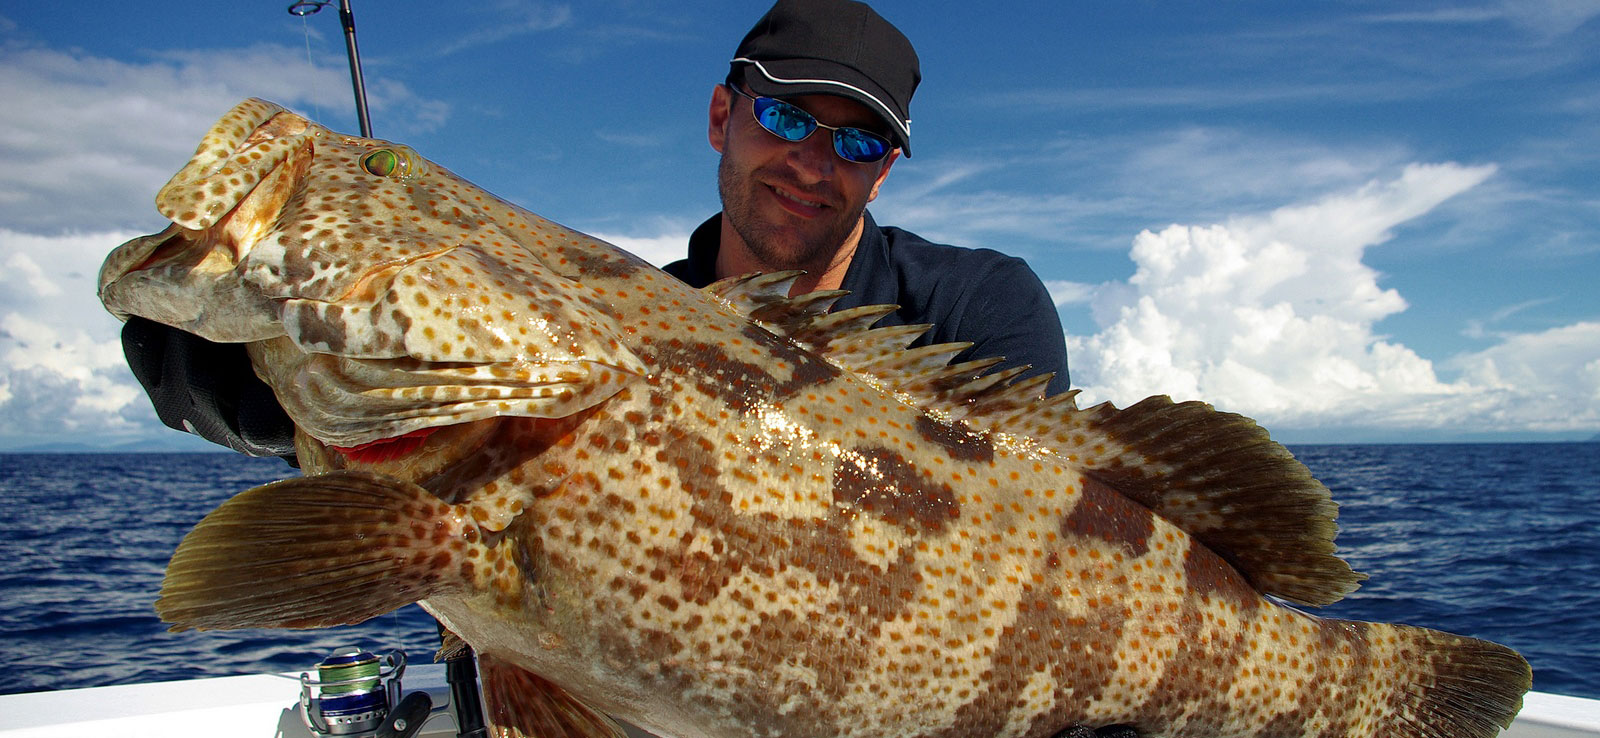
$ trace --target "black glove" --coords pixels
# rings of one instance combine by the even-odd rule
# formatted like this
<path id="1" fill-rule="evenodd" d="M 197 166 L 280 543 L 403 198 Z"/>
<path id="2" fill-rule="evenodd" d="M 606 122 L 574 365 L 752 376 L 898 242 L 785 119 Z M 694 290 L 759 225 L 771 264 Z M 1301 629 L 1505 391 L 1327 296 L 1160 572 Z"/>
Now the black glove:
<path id="1" fill-rule="evenodd" d="M 1096 729 L 1079 726 L 1074 726 L 1056 734 L 1053 738 L 1139 738 L 1139 734 L 1131 727 L 1119 725 L 1115 725 Z"/>
<path id="2" fill-rule="evenodd" d="M 161 421 L 170 427 L 199 435 L 207 440 L 252 456 L 279 456 L 296 467 L 292 422 L 279 404 L 270 388 L 255 375 L 243 344 L 218 344 L 177 329 L 139 317 L 131 317 L 123 327 L 122 342 L 130 367 L 147 392 Z"/>

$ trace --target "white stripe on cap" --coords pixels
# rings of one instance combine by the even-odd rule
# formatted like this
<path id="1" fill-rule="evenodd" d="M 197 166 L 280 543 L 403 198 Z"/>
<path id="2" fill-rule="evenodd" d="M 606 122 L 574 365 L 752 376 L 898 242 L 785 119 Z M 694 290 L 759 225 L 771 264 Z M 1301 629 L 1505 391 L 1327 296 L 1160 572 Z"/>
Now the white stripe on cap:
<path id="1" fill-rule="evenodd" d="M 905 140 L 909 141 L 910 133 L 909 126 L 911 121 L 907 119 L 902 122 L 892 109 L 871 93 L 860 88 L 840 81 L 827 79 L 787 79 L 778 77 L 768 72 L 762 64 L 758 61 L 744 57 L 736 57 L 730 62 L 741 62 L 751 64 L 760 71 L 763 76 L 772 81 L 781 84 L 822 84 L 838 86 L 858 93 L 874 103 L 884 111 L 888 119 L 895 122 L 903 134 Z"/>

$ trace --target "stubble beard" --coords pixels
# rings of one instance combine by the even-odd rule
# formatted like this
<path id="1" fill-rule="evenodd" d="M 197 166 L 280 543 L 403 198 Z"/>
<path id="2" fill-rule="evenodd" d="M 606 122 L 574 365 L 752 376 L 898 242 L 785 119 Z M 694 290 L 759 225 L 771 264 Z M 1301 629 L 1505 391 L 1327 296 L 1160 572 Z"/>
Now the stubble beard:
<path id="1" fill-rule="evenodd" d="M 753 176 L 739 171 L 725 154 L 719 162 L 718 179 L 724 215 L 754 256 L 768 269 L 772 271 L 798 269 L 814 274 L 822 274 L 828 269 L 839 248 L 854 229 L 862 213 L 846 214 L 833 207 L 833 220 L 809 237 L 763 220 L 758 213 L 754 201 L 759 188 L 766 188 Z"/>

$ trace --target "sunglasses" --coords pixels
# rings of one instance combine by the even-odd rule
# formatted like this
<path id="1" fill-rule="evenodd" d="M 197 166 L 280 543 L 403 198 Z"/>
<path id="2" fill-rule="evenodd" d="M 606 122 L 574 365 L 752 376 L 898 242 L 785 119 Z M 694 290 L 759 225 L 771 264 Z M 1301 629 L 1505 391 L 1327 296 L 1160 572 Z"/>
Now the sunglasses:
<path id="1" fill-rule="evenodd" d="M 855 127 L 836 127 L 820 123 L 813 115 L 794 105 L 774 98 L 753 96 L 729 84 L 729 89 L 753 101 L 753 114 L 760 127 L 781 139 L 791 142 L 803 141 L 820 127 L 832 131 L 833 148 L 838 156 L 847 161 L 859 163 L 880 162 L 894 147 L 884 136 Z"/>

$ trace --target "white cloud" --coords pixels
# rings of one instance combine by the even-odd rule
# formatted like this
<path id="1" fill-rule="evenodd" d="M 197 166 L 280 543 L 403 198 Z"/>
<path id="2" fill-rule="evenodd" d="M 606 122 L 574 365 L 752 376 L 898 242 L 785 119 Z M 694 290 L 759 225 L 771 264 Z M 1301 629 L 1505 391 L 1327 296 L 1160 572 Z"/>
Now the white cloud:
<path id="1" fill-rule="evenodd" d="M 61 294 L 61 289 L 29 255 L 24 253 L 11 253 L 4 261 L 5 272 L 10 279 L 25 283 L 37 295 L 47 297 L 55 296 Z"/>
<path id="2" fill-rule="evenodd" d="M 118 333 L 120 324 L 100 306 L 95 295 L 98 267 L 107 251 L 138 234 L 130 232 L 103 232 L 44 237 L 0 228 L 0 256 L 7 268 L 0 270 L 0 417 L 7 419 L 0 433 L 0 444 L 11 446 L 51 440 L 82 439 L 85 433 L 102 438 L 129 437 L 157 426 L 152 413 L 124 361 Z"/>
<path id="3" fill-rule="evenodd" d="M 0 146 L 0 226 L 37 232 L 101 226 L 126 227 L 157 222 L 152 204 L 155 191 L 190 157 L 202 134 L 234 104 L 247 97 L 262 97 L 287 106 L 342 111 L 349 103 L 348 76 L 342 67 L 309 65 L 302 51 L 273 44 L 244 48 L 169 52 L 148 63 L 131 63 L 72 52 L 35 48 L 0 47 Z M 375 85 L 374 103 L 404 108 L 408 126 L 425 127 L 442 114 L 437 106 L 419 102 L 402 85 Z"/>
<path id="4" fill-rule="evenodd" d="M 1441 429 L 1471 423 L 1484 430 L 1583 428 L 1600 423 L 1600 393 L 1595 383 L 1600 353 L 1595 324 L 1582 324 L 1535 335 L 1511 336 L 1495 348 L 1450 362 L 1463 373 L 1454 383 L 1440 380 L 1431 362 L 1375 333 L 1375 324 L 1407 307 L 1399 292 L 1379 286 L 1379 275 L 1361 261 L 1366 249 L 1387 241 L 1392 229 L 1487 179 L 1495 168 L 1448 165 L 1409 165 L 1399 176 L 1311 202 L 1209 226 L 1175 226 L 1137 236 L 1130 254 L 1138 268 L 1128 282 L 1095 290 L 1094 313 L 1099 330 L 1093 337 L 1069 337 L 1075 377 L 1085 388 L 1086 401 L 1110 399 L 1122 405 L 1155 393 L 1206 401 L 1257 418 L 1269 427 L 1403 427 Z M 1547 420 L 1550 411 L 1566 404 L 1563 420 Z"/>
<path id="5" fill-rule="evenodd" d="M 1490 349 L 1451 358 L 1447 366 L 1461 371 L 1461 382 L 1482 395 L 1505 398 L 1491 409 L 1495 421 L 1505 425 L 1552 431 L 1592 429 L 1600 425 L 1600 322 L 1582 322 L 1536 333 L 1512 335 Z"/>
<path id="6" fill-rule="evenodd" d="M 599 232 L 590 232 L 594 237 L 617 246 L 633 254 L 658 267 L 662 266 L 685 257 L 689 235 L 689 231 L 674 231 L 662 235 L 637 237 L 631 236 L 611 235 Z"/>
<path id="7" fill-rule="evenodd" d="M 1366 16 L 1360 20 L 1378 23 L 1443 24 L 1474 24 L 1503 21 L 1545 37 L 1554 37 L 1572 32 L 1600 13 L 1600 0 L 1501 0 L 1488 6 L 1382 13 Z"/>
<path id="8" fill-rule="evenodd" d="M 1089 303 L 1093 299 L 1096 289 L 1095 285 L 1063 280 L 1045 280 L 1044 283 L 1050 295 L 1055 306 L 1059 308 L 1068 305 Z"/>
<path id="9" fill-rule="evenodd" d="M 442 57 L 528 35 L 553 30 L 571 24 L 572 12 L 568 5 L 527 4 L 519 3 L 499 3 L 487 8 L 480 8 L 480 13 L 486 17 L 479 29 L 453 39 L 442 41 L 427 51 L 431 56 Z"/>
<path id="10" fill-rule="evenodd" d="M 334 71 L 313 69 L 293 50 L 275 47 L 184 53 L 137 65 L 73 52 L 9 46 L 0 53 L 0 155 L 0 395 L 0 444 L 10 448 L 45 441 L 128 439 L 160 427 L 125 363 L 118 338 L 119 323 L 101 307 L 95 295 L 98 266 L 112 248 L 140 233 L 158 230 L 165 222 L 153 208 L 154 192 L 187 160 L 203 132 L 229 107 L 248 95 L 271 96 L 288 105 L 323 102 L 312 90 L 332 84 L 304 84 L 320 75 L 335 80 Z"/>
<path id="11" fill-rule="evenodd" d="M 1506 306 L 1495 311 L 1487 320 L 1471 319 L 1467 320 L 1462 334 L 1470 338 L 1479 339 L 1494 337 L 1489 327 L 1527 310 L 1555 302 L 1556 297 L 1541 297 Z"/>
<path id="12" fill-rule="evenodd" d="M 928 159 L 900 165 L 872 209 L 882 222 L 909 226 L 931 240 L 958 244 L 985 245 L 1028 257 L 1037 270 L 1053 253 L 1079 249 L 1125 250 L 1129 233 L 1156 223 L 1219 220 L 1231 213 L 1254 212 L 1356 186 L 1399 167 L 1414 156 L 1402 147 L 1364 143 L 1336 143 L 1225 127 L 1188 125 L 1154 132 L 1136 131 L 1094 136 L 1058 136 L 1032 148 L 987 151 L 981 162 L 931 152 Z"/>
<path id="13" fill-rule="evenodd" d="M 1277 423 L 1309 427 L 1356 424 L 1430 428 L 1469 423 L 1500 429 L 1596 427 L 1600 398 L 1600 358 L 1594 322 L 1525 335 L 1496 334 L 1499 346 L 1439 363 L 1458 379 L 1443 381 L 1433 363 L 1379 333 L 1380 322 L 1406 308 L 1406 300 L 1362 262 L 1366 249 L 1386 242 L 1390 230 L 1489 178 L 1492 167 L 1418 166 L 1361 187 L 1347 186 L 1389 166 L 1405 152 L 1313 149 L 1295 155 L 1292 141 L 1264 147 L 1259 140 L 1218 130 L 1189 129 L 1170 135 L 1144 158 L 1124 139 L 1103 200 L 1055 194 L 1077 187 L 1050 187 L 1019 194 L 1005 184 L 1039 172 L 997 165 L 938 167 L 886 201 L 900 204 L 892 221 L 913 222 L 927 235 L 960 243 L 994 242 L 983 235 L 1020 234 L 1057 239 L 1073 224 L 1175 198 L 1190 198 L 1177 212 L 1250 210 L 1239 203 L 1305 199 L 1305 204 L 1199 226 L 1173 226 L 1139 234 L 1130 253 L 1138 268 L 1130 280 L 1096 285 L 1054 279 L 1047 284 L 1057 305 L 1090 304 L 1099 330 L 1091 337 L 1071 339 L 1074 375 L 1092 396 L 1127 403 L 1156 392 L 1206 400 Z M 94 299 L 94 276 L 105 253 L 126 239 L 164 226 L 150 203 L 157 188 L 186 160 L 202 132 L 237 99 L 254 94 L 300 108 L 345 108 L 349 93 L 343 65 L 307 66 L 301 49 L 262 46 L 245 49 L 171 53 L 140 64 L 41 49 L 0 48 L 0 220 L 0 447 L 65 433 L 136 434 L 160 427 L 122 360 L 116 323 Z M 659 265 L 682 257 L 689 233 L 683 223 L 659 223 L 632 236 L 596 234 Z M 402 85 L 374 85 L 374 106 L 408 104 L 399 128 L 435 125 L 449 109 L 418 102 Z M 1037 165 L 1057 172 L 1106 153 L 1090 141 Z M 1090 180 L 1107 171 L 1103 164 L 1084 173 Z M 1340 194 L 1307 198 L 1310 190 Z"/>
<path id="14" fill-rule="evenodd" d="M 142 65 L 44 49 L 0 50 L 0 97 L 8 100 L 0 115 L 0 225 L 43 232 L 108 223 L 123 226 L 154 221 L 153 194 L 188 158 L 203 132 L 234 103 L 251 94 L 268 94 L 258 85 L 205 74 L 199 59 L 156 62 Z M 256 50 L 257 75 L 263 83 L 271 82 L 270 69 L 294 68 L 297 62 L 287 50 L 276 56 Z M 240 73 L 249 71 L 219 55 L 211 61 Z"/>

